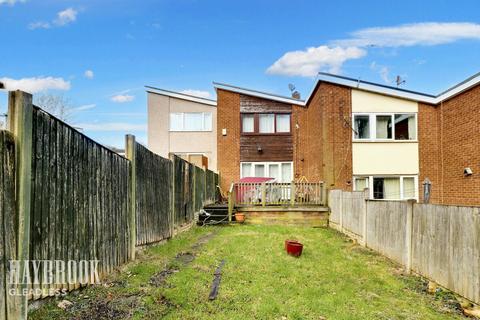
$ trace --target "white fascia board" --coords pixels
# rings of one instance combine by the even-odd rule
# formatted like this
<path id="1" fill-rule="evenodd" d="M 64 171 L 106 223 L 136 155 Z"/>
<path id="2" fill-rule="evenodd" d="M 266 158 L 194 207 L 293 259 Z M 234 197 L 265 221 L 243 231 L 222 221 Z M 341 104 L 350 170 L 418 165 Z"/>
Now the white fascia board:
<path id="1" fill-rule="evenodd" d="M 457 85 L 451 88 L 437 96 L 437 103 L 439 103 L 446 100 L 451 98 L 459 94 L 480 83 L 480 74 L 476 74 L 476 75 Z"/>
<path id="2" fill-rule="evenodd" d="M 269 100 L 281 102 L 294 105 L 305 106 L 305 101 L 276 95 L 263 92 L 249 89 L 242 88 L 226 84 L 218 83 L 214 82 L 213 84 L 215 89 L 219 89 L 238 93 L 251 96 L 267 99 Z"/>
<path id="3" fill-rule="evenodd" d="M 177 92 L 146 86 L 147 90 L 145 90 L 149 93 L 162 95 L 179 99 L 195 102 L 212 106 L 217 106 L 217 102 L 214 100 L 194 96 Z"/>

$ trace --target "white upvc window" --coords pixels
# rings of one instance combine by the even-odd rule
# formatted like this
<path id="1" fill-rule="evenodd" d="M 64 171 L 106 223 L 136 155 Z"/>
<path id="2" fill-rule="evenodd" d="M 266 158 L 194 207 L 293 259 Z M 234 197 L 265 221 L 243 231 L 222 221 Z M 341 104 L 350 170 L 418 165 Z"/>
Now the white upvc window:
<path id="1" fill-rule="evenodd" d="M 376 176 L 353 176 L 353 187 L 354 191 L 362 191 L 367 187 L 369 190 L 369 198 L 377 200 L 399 200 L 418 199 L 418 175 L 384 176 Z"/>
<path id="2" fill-rule="evenodd" d="M 293 162 L 241 162 L 240 167 L 240 178 L 249 177 L 264 177 L 275 178 L 276 182 L 288 183 L 293 180 Z"/>
<path id="3" fill-rule="evenodd" d="M 377 141 L 381 142 L 390 141 L 417 141 L 417 113 L 353 113 L 353 141 Z"/>
<path id="4" fill-rule="evenodd" d="M 170 113 L 170 131 L 212 131 L 212 112 L 184 112 L 182 113 Z"/>

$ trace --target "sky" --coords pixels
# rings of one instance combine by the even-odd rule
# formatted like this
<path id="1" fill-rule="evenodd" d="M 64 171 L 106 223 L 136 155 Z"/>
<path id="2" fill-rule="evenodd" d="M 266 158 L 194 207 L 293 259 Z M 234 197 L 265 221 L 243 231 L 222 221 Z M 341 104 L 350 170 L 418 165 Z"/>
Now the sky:
<path id="1" fill-rule="evenodd" d="M 0 24 L 3 31 L 0 44 L 0 80 L 9 90 L 22 89 L 36 96 L 43 94 L 61 95 L 70 102 L 74 111 L 68 121 L 99 142 L 110 146 L 123 147 L 125 133 L 135 134 L 139 141 L 146 143 L 147 114 L 145 85 L 198 95 L 215 99 L 213 81 L 289 96 L 289 83 L 293 84 L 304 98 L 309 95 L 319 71 L 328 72 L 394 86 L 397 74 L 406 81 L 401 88 L 436 94 L 480 71 L 480 4 L 479 0 L 463 1 L 367 1 L 294 1 L 272 0 L 249 1 L 169 0 L 116 1 L 32 0 L 0 0 Z M 6 89 L 0 92 L 0 114 L 6 112 Z"/>

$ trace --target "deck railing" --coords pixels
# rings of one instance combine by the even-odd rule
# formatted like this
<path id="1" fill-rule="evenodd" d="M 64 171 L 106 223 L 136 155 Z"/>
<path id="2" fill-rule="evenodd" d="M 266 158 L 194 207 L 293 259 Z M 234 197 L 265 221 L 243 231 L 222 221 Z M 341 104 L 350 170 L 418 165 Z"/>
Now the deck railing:
<path id="1" fill-rule="evenodd" d="M 279 183 L 258 183 L 240 182 L 232 184 L 231 191 L 231 198 L 235 204 L 235 206 L 318 206 L 325 205 L 326 195 L 326 190 L 323 182 L 317 182 L 313 183 L 305 182 Z"/>

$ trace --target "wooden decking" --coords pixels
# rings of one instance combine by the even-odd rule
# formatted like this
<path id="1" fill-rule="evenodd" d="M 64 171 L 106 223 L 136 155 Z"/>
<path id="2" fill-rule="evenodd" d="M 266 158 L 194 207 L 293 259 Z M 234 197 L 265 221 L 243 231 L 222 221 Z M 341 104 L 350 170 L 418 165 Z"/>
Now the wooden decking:
<path id="1" fill-rule="evenodd" d="M 250 224 L 279 225 L 305 226 L 312 227 L 324 227 L 328 226 L 329 208 L 319 206 L 317 207 L 237 207 L 237 213 L 244 213 L 246 217 L 245 223 Z"/>

